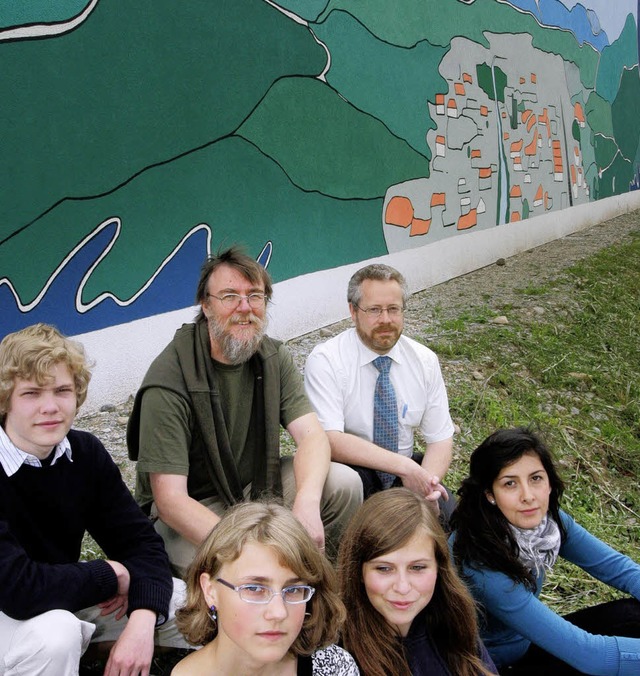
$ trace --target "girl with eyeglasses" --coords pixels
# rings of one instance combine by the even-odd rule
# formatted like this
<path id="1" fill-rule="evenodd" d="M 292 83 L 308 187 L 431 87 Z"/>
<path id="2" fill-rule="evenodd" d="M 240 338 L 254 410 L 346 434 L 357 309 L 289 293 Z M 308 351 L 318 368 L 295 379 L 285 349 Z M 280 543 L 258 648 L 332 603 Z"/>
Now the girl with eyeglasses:
<path id="1" fill-rule="evenodd" d="M 564 487 L 549 449 L 537 435 L 525 428 L 499 430 L 485 439 L 471 455 L 469 474 L 458 491 L 459 499 L 451 521 L 453 532 L 451 540 L 454 557 L 485 615 L 482 632 L 485 643 L 501 673 L 514 676 L 524 674 L 627 676 L 640 674 L 640 565 L 616 551 L 589 533 L 559 507 Z M 562 617 L 547 607 L 539 597 L 547 573 L 552 570 L 558 557 L 566 559 L 597 579 L 632 596 L 578 611 Z"/>
<path id="2" fill-rule="evenodd" d="M 176 613 L 178 626 L 190 644 L 205 646 L 182 659 L 172 671 L 172 676 L 226 675 L 233 676 L 357 676 L 359 672 L 352 657 L 334 643 L 345 616 L 345 611 L 337 593 L 335 576 L 329 563 L 319 551 L 304 528 L 287 509 L 276 503 L 240 503 L 228 510 L 200 547 L 187 573 L 187 598 L 185 606 Z"/>
<path id="3" fill-rule="evenodd" d="M 368 676 L 483 676 L 497 673 L 490 658 L 480 641 L 476 624 L 476 609 L 472 598 L 459 578 L 451 562 L 445 534 L 433 509 L 424 498 L 405 488 L 392 488 L 369 497 L 354 516 L 343 536 L 339 552 L 339 572 L 341 591 L 349 616 L 343 631 L 344 645 L 354 656 L 362 673 Z"/>

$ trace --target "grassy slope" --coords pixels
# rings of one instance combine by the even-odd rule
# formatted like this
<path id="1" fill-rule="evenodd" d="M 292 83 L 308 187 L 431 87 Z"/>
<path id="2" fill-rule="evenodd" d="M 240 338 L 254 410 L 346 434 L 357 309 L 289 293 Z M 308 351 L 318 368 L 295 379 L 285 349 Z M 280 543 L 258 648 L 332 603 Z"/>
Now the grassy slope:
<path id="1" fill-rule="evenodd" d="M 506 305 L 499 312 L 508 316 L 509 325 L 492 324 L 496 309 L 477 307 L 470 313 L 442 321 L 438 342 L 428 342 L 444 363 L 452 361 L 475 376 L 447 382 L 453 419 L 464 421 L 458 441 L 460 454 L 455 460 L 447 482 L 456 487 L 467 470 L 467 456 L 486 435 L 497 427 L 534 424 L 543 432 L 559 460 L 567 487 L 563 506 L 589 531 L 640 562 L 640 374 L 638 313 L 640 309 L 640 238 L 636 236 L 630 244 L 608 248 L 565 271 L 561 277 L 546 286 L 534 287 L 523 284 L 520 293 L 534 298 L 539 313 Z M 571 565 L 559 565 L 542 593 L 547 602 L 563 613 L 613 597 L 610 590 Z"/>

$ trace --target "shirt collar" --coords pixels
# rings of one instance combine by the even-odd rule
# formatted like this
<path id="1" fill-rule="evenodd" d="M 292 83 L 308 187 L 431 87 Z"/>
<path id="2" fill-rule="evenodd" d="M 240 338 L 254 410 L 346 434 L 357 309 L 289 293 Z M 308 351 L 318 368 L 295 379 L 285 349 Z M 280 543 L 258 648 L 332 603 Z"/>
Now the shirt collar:
<path id="1" fill-rule="evenodd" d="M 371 363 L 378 357 L 383 356 L 387 356 L 397 363 L 402 363 L 402 354 L 399 346 L 402 335 L 391 350 L 384 355 L 381 355 L 367 347 L 362 341 L 357 333 L 355 327 L 354 330 L 355 336 L 360 354 L 360 361 L 361 365 L 365 365 Z"/>
<path id="2" fill-rule="evenodd" d="M 24 464 L 36 467 L 42 467 L 41 461 L 35 456 L 19 449 L 9 438 L 4 429 L 0 425 L 0 463 L 8 477 L 16 473 L 20 467 Z M 53 453 L 52 465 L 56 463 L 61 456 L 66 455 L 71 462 L 72 460 L 72 453 L 70 443 L 65 435 L 63 440 L 54 448 Z"/>

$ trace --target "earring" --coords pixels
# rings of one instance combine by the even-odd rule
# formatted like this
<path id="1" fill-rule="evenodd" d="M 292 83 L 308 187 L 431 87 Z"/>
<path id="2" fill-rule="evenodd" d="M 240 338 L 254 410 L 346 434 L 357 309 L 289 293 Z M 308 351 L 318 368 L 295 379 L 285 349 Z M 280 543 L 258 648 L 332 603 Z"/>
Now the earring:
<path id="1" fill-rule="evenodd" d="M 494 498 L 490 498 L 489 500 L 490 504 L 495 506 L 496 504 L 496 502 Z"/>
<path id="2" fill-rule="evenodd" d="M 208 614 L 213 623 L 217 623 L 217 610 L 215 606 L 216 605 L 210 605 L 210 610 Z"/>

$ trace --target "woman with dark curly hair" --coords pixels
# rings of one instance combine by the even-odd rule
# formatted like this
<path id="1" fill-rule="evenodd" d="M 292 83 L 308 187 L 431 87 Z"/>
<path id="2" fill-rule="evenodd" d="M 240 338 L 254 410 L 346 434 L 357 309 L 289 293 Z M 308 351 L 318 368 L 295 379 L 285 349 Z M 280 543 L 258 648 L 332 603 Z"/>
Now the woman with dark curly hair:
<path id="1" fill-rule="evenodd" d="M 541 439 L 528 428 L 501 429 L 485 439 L 471 455 L 469 474 L 458 491 L 459 501 L 453 516 L 451 543 L 455 560 L 486 616 L 481 632 L 490 653 L 502 674 L 588 674 L 604 676 L 640 675 L 640 579 L 640 566 L 591 535 L 560 508 L 564 485 L 556 469 L 551 453 Z M 596 578 L 634 597 L 615 601 L 561 616 L 549 609 L 539 598 L 546 573 L 552 569 L 558 557 L 571 561 Z"/>
<path id="2" fill-rule="evenodd" d="M 392 488 L 373 495 L 359 509 L 344 534 L 339 553 L 340 586 L 349 617 L 343 631 L 344 645 L 354 656 L 362 673 L 369 676 L 472 676 L 495 674 L 495 669 L 478 636 L 474 602 L 451 563 L 445 534 L 432 508 L 424 498 L 405 488 Z"/>
<path id="3" fill-rule="evenodd" d="M 355 676 L 359 673 L 352 657 L 334 643 L 346 612 L 337 592 L 334 572 L 326 559 L 322 556 L 306 531 L 289 510 L 276 503 L 240 503 L 227 511 L 200 548 L 187 573 L 187 602 L 177 613 L 178 626 L 191 644 L 205 646 L 183 659 L 173 670 L 173 676 L 220 674 L 274 676 L 294 676 L 300 674 L 319 676 Z"/>

